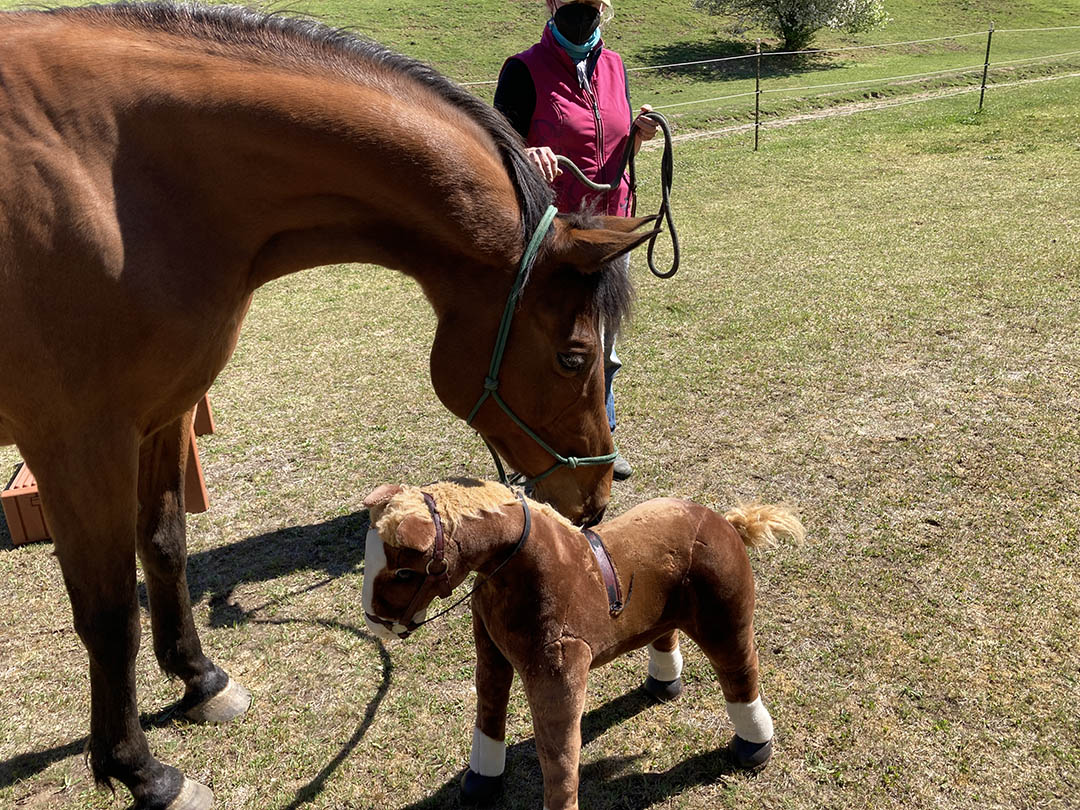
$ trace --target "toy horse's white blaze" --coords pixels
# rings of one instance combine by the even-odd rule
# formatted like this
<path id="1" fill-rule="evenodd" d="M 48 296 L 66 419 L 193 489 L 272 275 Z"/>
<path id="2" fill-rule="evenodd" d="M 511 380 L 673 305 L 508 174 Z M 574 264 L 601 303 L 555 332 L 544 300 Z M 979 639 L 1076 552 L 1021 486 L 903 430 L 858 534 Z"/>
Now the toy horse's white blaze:
<path id="1" fill-rule="evenodd" d="M 751 743 L 765 743 L 773 739 L 774 729 L 772 719 L 759 696 L 753 701 L 749 703 L 737 703 L 727 702 L 726 708 L 737 735 L 744 740 Z"/>
<path id="2" fill-rule="evenodd" d="M 398 638 L 397 634 L 389 629 L 368 619 L 367 615 L 376 615 L 373 606 L 373 596 L 375 579 L 387 566 L 385 550 L 381 536 L 375 528 L 371 527 L 367 532 L 365 547 L 365 565 L 364 580 L 362 590 L 362 603 L 365 615 L 365 622 L 369 630 L 378 637 L 388 641 Z"/>
<path id="3" fill-rule="evenodd" d="M 478 728 L 474 728 L 472 747 L 469 760 L 470 769 L 481 776 L 490 777 L 501 776 L 505 769 L 506 746 L 504 741 L 497 741 L 488 736 Z"/>
<path id="4" fill-rule="evenodd" d="M 648 647 L 649 655 L 648 675 L 659 681 L 670 682 L 680 678 L 683 665 L 683 660 L 678 645 L 670 652 L 658 650 L 651 643 Z"/>

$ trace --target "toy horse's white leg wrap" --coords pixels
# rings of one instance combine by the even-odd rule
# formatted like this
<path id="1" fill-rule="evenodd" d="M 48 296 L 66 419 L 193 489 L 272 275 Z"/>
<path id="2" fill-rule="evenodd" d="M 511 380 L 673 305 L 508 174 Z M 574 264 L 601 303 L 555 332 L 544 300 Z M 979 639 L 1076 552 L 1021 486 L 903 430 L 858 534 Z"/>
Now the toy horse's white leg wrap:
<path id="1" fill-rule="evenodd" d="M 660 651 L 650 644 L 648 648 L 650 658 L 648 668 L 648 674 L 658 681 L 669 682 L 680 678 L 683 665 L 683 660 L 678 645 L 670 652 Z"/>
<path id="2" fill-rule="evenodd" d="M 489 737 L 478 728 L 474 727 L 472 746 L 469 761 L 469 767 L 474 773 L 488 777 L 496 777 L 501 775 L 505 769 L 506 746 L 504 741 L 497 741 Z"/>
<path id="3" fill-rule="evenodd" d="M 774 732 L 772 718 L 762 702 L 760 696 L 750 703 L 726 703 L 727 712 L 732 722 L 737 736 L 750 743 L 765 743 L 772 739 Z"/>

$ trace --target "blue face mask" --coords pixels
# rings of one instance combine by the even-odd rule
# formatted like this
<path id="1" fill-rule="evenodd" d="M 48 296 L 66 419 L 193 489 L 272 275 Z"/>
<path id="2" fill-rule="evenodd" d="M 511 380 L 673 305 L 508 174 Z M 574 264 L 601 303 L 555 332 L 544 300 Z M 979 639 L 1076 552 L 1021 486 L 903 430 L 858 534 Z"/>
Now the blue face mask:
<path id="1" fill-rule="evenodd" d="M 556 40 L 576 62 L 584 59 L 600 41 L 600 9 L 587 3 L 578 2 L 559 7 L 548 24 Z"/>

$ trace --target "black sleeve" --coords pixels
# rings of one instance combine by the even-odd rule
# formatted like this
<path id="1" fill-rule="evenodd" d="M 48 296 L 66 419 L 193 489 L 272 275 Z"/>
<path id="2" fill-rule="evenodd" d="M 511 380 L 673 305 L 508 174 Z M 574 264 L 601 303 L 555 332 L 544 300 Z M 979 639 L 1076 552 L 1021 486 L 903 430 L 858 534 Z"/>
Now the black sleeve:
<path id="1" fill-rule="evenodd" d="M 499 77 L 493 104 L 508 120 L 512 126 L 523 138 L 527 138 L 536 104 L 536 95 L 535 86 L 528 68 L 521 60 L 511 57 L 504 65 Z"/>

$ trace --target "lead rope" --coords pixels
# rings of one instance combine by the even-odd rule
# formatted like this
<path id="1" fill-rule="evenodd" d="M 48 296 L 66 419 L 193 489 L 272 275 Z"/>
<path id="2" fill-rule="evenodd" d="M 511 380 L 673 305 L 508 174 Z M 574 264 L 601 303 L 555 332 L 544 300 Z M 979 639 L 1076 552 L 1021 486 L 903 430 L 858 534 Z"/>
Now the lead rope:
<path id="1" fill-rule="evenodd" d="M 663 279 L 671 278 L 677 272 L 680 261 L 680 251 L 678 237 L 670 209 L 670 195 L 673 177 L 672 136 L 667 119 L 660 113 L 652 111 L 640 115 L 655 121 L 664 134 L 664 148 L 661 163 L 661 204 L 656 218 L 665 221 L 671 239 L 673 254 L 671 265 L 667 271 L 661 272 L 655 266 L 654 251 L 659 232 L 653 235 L 648 242 L 647 261 L 650 271 L 657 277 Z M 629 186 L 633 199 L 632 215 L 636 214 L 636 179 L 633 125 L 615 183 L 599 184 L 590 179 L 566 156 L 556 155 L 557 162 L 568 169 L 577 179 L 594 191 L 611 191 L 618 187 L 624 175 L 629 171 Z"/>

